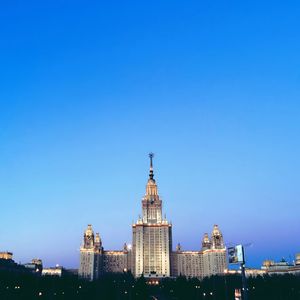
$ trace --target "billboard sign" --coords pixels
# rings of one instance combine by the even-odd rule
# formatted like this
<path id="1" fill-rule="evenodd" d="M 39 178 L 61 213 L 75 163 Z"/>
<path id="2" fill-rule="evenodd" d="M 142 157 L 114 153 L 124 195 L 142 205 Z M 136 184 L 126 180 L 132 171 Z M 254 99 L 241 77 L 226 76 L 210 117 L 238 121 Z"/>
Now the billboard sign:
<path id="1" fill-rule="evenodd" d="M 241 264 L 245 262 L 244 257 L 244 250 L 242 245 L 236 245 L 238 246 L 228 248 L 228 252 L 229 264 Z"/>

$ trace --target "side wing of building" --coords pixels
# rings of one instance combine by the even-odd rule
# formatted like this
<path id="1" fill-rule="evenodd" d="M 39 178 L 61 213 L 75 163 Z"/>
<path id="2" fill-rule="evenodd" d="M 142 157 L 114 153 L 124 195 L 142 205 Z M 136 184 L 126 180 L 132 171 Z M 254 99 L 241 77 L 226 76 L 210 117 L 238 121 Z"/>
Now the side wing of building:
<path id="1" fill-rule="evenodd" d="M 204 275 L 203 256 L 201 252 L 197 251 L 179 251 L 175 252 L 172 252 L 171 257 L 171 273 L 172 277 L 185 276 L 189 278 L 195 277 L 200 279 L 204 277 Z"/>

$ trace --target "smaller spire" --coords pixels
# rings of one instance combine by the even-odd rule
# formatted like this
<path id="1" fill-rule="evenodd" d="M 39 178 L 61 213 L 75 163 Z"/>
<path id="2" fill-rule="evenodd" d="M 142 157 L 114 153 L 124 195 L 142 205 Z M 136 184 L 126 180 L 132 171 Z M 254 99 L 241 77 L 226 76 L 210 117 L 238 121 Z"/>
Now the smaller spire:
<path id="1" fill-rule="evenodd" d="M 211 242 L 209 238 L 208 233 L 205 233 L 202 240 L 202 250 L 206 250 L 211 248 Z"/>
<path id="2" fill-rule="evenodd" d="M 154 155 L 153 153 L 149 153 L 150 163 L 150 168 L 149 177 L 146 188 L 146 196 L 147 196 L 151 197 L 147 200 L 154 200 L 153 196 L 158 196 L 157 187 L 154 177 L 153 166 L 153 159 Z"/>
<path id="3" fill-rule="evenodd" d="M 153 180 L 154 175 L 153 170 L 153 161 L 154 153 L 150 152 L 149 154 L 150 162 L 150 167 L 149 178 Z"/>
<path id="4" fill-rule="evenodd" d="M 99 243 L 100 244 L 101 243 L 101 239 L 99 233 L 96 233 L 95 239 L 95 243 Z"/>
<path id="5" fill-rule="evenodd" d="M 85 234 L 86 236 L 90 236 L 94 235 L 93 228 L 92 230 L 92 225 L 90 224 L 88 224 L 88 226 L 86 230 L 85 229 Z"/>
<path id="6" fill-rule="evenodd" d="M 223 236 L 218 226 L 218 225 L 215 224 L 211 235 L 212 247 L 212 248 L 216 249 L 220 249 L 224 248 L 224 245 Z"/>

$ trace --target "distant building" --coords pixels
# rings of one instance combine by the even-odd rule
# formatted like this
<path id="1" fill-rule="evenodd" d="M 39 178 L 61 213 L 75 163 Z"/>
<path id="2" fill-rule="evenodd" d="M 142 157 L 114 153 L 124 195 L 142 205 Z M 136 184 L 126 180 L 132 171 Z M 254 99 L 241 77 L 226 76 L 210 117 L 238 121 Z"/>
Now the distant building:
<path id="1" fill-rule="evenodd" d="M 60 266 L 55 266 L 57 267 L 44 268 L 42 271 L 42 276 L 53 276 L 62 277 L 63 273 L 63 268 Z"/>
<path id="2" fill-rule="evenodd" d="M 172 251 L 172 226 L 162 214 L 162 201 L 159 196 L 156 182 L 154 178 L 153 165 L 153 154 L 150 154 L 150 171 L 145 194 L 142 200 L 142 216 L 132 225 L 133 239 L 132 249 L 125 244 L 122 250 L 104 250 L 101 239 L 97 232 L 95 236 L 91 225 L 88 226 L 84 233 L 83 243 L 80 249 L 80 263 L 78 273 L 79 277 L 84 278 L 89 280 L 93 280 L 106 273 L 111 273 L 131 271 L 135 277 L 144 276 L 149 279 L 156 278 L 183 276 L 200 278 L 217 274 L 222 274 L 227 267 L 226 250 L 224 245 L 223 236 L 217 225 L 214 226 L 211 236 L 205 233 L 202 243 L 202 248 L 198 251 L 182 251 L 180 245 L 177 246 L 176 251 Z"/>
<path id="3" fill-rule="evenodd" d="M 279 271 L 280 270 L 288 270 L 292 265 L 287 262 L 283 257 L 282 260 L 278 262 L 276 262 L 272 260 L 265 260 L 261 268 L 262 270 L 271 271 L 275 270 Z"/>
<path id="4" fill-rule="evenodd" d="M 0 259 L 11 260 L 13 259 L 13 253 L 11 252 L 0 252 Z"/>
<path id="5" fill-rule="evenodd" d="M 261 268 L 263 270 L 268 274 L 287 274 L 285 273 L 294 274 L 300 274 L 300 259 L 299 261 L 300 255 L 296 253 L 296 258 L 294 264 L 289 263 L 283 258 L 280 262 L 276 262 L 272 260 L 265 260 Z"/>
<path id="6" fill-rule="evenodd" d="M 0 252 L 0 270 L 12 272 L 23 273 L 28 272 L 26 268 L 22 265 L 16 263 L 13 259 L 13 253 L 11 252 Z"/>
<path id="7" fill-rule="evenodd" d="M 29 263 L 25 263 L 23 266 L 29 270 L 33 272 L 40 273 L 41 275 L 43 268 L 42 260 L 40 259 L 31 259 L 33 260 Z"/>
<path id="8" fill-rule="evenodd" d="M 296 258 L 294 264 L 288 263 L 284 258 L 277 262 L 273 260 L 267 260 L 263 261 L 263 263 L 260 269 L 250 268 L 246 268 L 245 272 L 247 277 L 252 276 L 252 277 L 261 276 L 268 274 L 270 275 L 274 274 L 279 275 L 289 274 L 293 274 L 295 275 L 300 274 L 300 265 L 298 260 L 299 258 L 299 254 L 296 254 Z M 229 275 L 232 274 L 239 274 L 242 272 L 239 270 L 227 270 L 225 273 Z"/>

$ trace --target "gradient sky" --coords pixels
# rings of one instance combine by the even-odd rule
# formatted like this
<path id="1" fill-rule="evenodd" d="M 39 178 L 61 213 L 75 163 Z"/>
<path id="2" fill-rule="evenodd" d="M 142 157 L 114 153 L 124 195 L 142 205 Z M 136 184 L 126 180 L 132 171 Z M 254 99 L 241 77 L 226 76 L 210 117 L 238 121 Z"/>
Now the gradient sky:
<path id="1" fill-rule="evenodd" d="M 35 257 L 41 257 L 47 267 L 58 263 L 68 267 L 78 267 L 80 246 L 84 229 L 90 222 L 101 235 L 105 249 L 121 249 L 124 242 L 131 242 L 131 225 L 141 211 L 141 199 L 144 194 L 149 168 L 148 151 L 155 152 L 154 170 L 167 218 L 173 222 L 173 244 L 180 242 L 185 250 L 199 250 L 203 234 L 212 230 L 213 224 L 219 224 L 227 244 L 252 243 L 246 250 L 248 265 L 259 266 L 264 259 L 293 258 L 295 253 L 300 251 L 300 188 L 299 181 L 300 159 L 300 1 L 114 1 L 10 1 L 0 3 L 0 250 L 13 251 L 15 259 L 24 263 Z"/>

